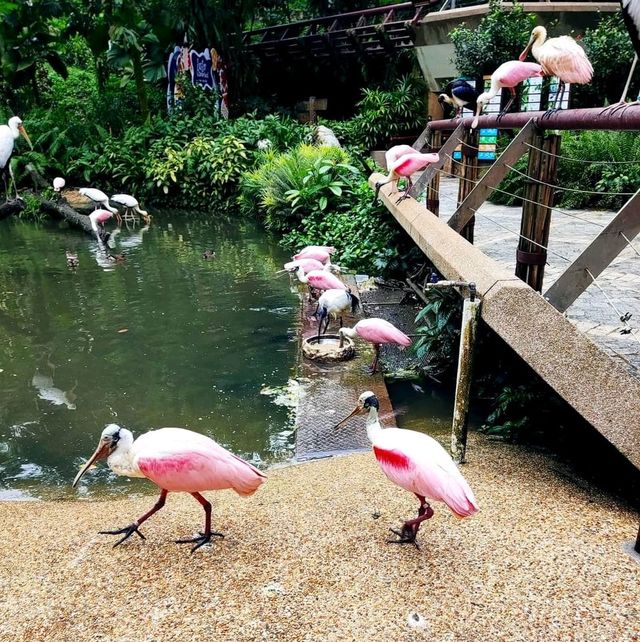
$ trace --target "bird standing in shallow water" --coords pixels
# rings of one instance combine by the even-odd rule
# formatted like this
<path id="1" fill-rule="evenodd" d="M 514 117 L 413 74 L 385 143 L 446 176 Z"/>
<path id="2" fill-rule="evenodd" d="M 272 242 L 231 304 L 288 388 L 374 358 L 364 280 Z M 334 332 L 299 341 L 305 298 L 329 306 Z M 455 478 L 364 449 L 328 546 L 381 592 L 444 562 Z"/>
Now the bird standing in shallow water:
<path id="1" fill-rule="evenodd" d="M 374 345 L 375 357 L 371 367 L 371 374 L 374 374 L 377 370 L 380 348 L 380 344 L 394 344 L 405 347 L 411 344 L 411 339 L 391 323 L 381 318 L 368 318 L 360 321 L 352 328 L 347 328 L 341 327 L 339 331 L 341 338 L 340 347 L 343 348 L 343 337 L 347 336 L 351 338 L 361 338 Z"/>
<path id="2" fill-rule="evenodd" d="M 203 506 L 206 518 L 204 531 L 197 537 L 178 540 L 175 543 L 194 543 L 192 552 L 210 541 L 213 536 L 224 537 L 221 533 L 211 531 L 211 504 L 199 493 L 211 490 L 232 489 L 242 496 L 252 495 L 266 479 L 265 475 L 252 465 L 236 456 L 205 435 L 180 428 L 163 428 L 145 433 L 134 440 L 131 431 L 111 423 L 103 430 L 98 447 L 74 479 L 73 488 L 93 463 L 105 457 L 111 470 L 117 474 L 132 477 L 146 477 L 160 487 L 161 493 L 157 502 L 150 510 L 128 526 L 111 531 L 101 531 L 101 534 L 123 535 L 113 547 L 117 546 L 135 533 L 145 540 L 139 529 L 141 524 L 163 507 L 169 492 L 188 492 Z"/>
<path id="3" fill-rule="evenodd" d="M 519 57 L 520 62 L 526 60 L 529 50 L 542 68 L 543 76 L 557 76 L 560 85 L 555 102 L 555 109 L 561 107 L 566 83 L 585 84 L 591 81 L 593 74 L 593 68 L 582 47 L 570 36 L 563 36 L 547 39 L 547 30 L 541 26 L 537 26 L 532 31 L 529 42 Z"/>
<path id="4" fill-rule="evenodd" d="M 388 542 L 401 544 L 414 543 L 417 548 L 416 536 L 422 522 L 431 518 L 434 512 L 427 500 L 444 502 L 455 516 L 462 518 L 474 515 L 479 509 L 472 491 L 450 456 L 438 442 L 426 434 L 410 430 L 383 427 L 378 418 L 379 402 L 373 391 L 366 391 L 359 397 L 358 404 L 352 413 L 334 427 L 338 428 L 355 415 L 368 413 L 366 428 L 376 458 L 385 475 L 394 483 L 408 491 L 414 493 L 421 503 L 417 518 L 406 521 L 400 530 L 389 529 L 399 537 Z"/>

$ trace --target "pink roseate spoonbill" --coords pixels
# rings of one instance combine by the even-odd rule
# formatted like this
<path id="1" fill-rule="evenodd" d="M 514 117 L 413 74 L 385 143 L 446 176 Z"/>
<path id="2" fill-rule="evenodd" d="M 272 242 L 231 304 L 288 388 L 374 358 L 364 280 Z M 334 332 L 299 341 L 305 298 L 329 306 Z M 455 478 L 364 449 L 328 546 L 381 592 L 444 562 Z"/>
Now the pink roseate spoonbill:
<path id="1" fill-rule="evenodd" d="M 303 269 L 305 273 L 314 270 L 322 270 L 326 268 L 321 262 L 315 259 L 302 257 L 302 258 L 285 263 L 280 273 L 296 271 L 299 266 Z"/>
<path id="2" fill-rule="evenodd" d="M 60 177 L 55 177 L 53 180 L 53 188 L 54 192 L 60 192 L 62 188 L 66 185 L 66 182 L 64 178 Z"/>
<path id="3" fill-rule="evenodd" d="M 407 154 L 411 154 L 416 152 L 416 149 L 406 144 L 396 145 L 392 147 L 385 152 L 385 164 L 387 169 L 401 157 Z"/>
<path id="4" fill-rule="evenodd" d="M 294 270 L 300 282 L 304 283 L 317 290 L 322 290 L 339 289 L 346 290 L 347 286 L 336 276 L 327 270 L 312 270 L 305 274 L 305 273 L 301 266 L 299 266 Z"/>
<path id="5" fill-rule="evenodd" d="M 455 113 L 453 119 L 462 114 L 463 108 L 466 107 L 474 112 L 477 108 L 476 102 L 479 94 L 473 86 L 463 79 L 455 79 L 446 85 L 438 97 L 438 102 L 441 104 L 446 103 L 452 105 L 455 109 Z"/>
<path id="6" fill-rule="evenodd" d="M 415 494 L 420 502 L 417 518 L 406 521 L 400 530 L 390 529 L 398 538 L 387 542 L 402 544 L 413 544 L 417 546 L 416 537 L 422 522 L 431 518 L 435 514 L 428 501 L 440 501 L 446 504 L 453 514 L 460 518 L 472 516 L 479 511 L 473 492 L 448 453 L 436 440 L 426 434 L 411 430 L 382 427 L 378 416 L 379 402 L 373 391 L 366 391 L 360 395 L 357 406 L 352 413 L 336 425 L 336 429 L 355 415 L 367 413 L 366 427 L 368 436 L 372 444 L 374 454 L 382 470 L 389 480 L 404 489 Z"/>
<path id="7" fill-rule="evenodd" d="M 95 209 L 89 216 L 89 217 L 93 231 L 97 234 L 98 232 L 98 224 L 104 229 L 104 223 L 114 215 L 111 211 L 103 209 Z"/>
<path id="8" fill-rule="evenodd" d="M 19 117 L 15 116 L 10 118 L 7 125 L 0 125 L 0 173 L 2 174 L 5 190 L 5 200 L 8 200 L 9 189 L 7 185 L 6 174 L 8 173 L 15 190 L 16 195 L 16 199 L 19 198 L 17 187 L 11 166 L 10 160 L 14 149 L 14 142 L 21 134 L 25 139 L 33 150 L 33 146 L 23 125 L 23 121 Z"/>
<path id="9" fill-rule="evenodd" d="M 348 290 L 340 289 L 330 289 L 324 291 L 318 301 L 318 306 L 315 314 L 319 315 L 318 336 L 319 338 L 322 332 L 326 333 L 330 322 L 331 318 L 339 319 L 341 329 L 343 326 L 343 314 L 355 313 L 360 305 L 359 298 Z M 322 326 L 324 320 L 325 322 L 324 332 Z"/>
<path id="10" fill-rule="evenodd" d="M 374 374 L 377 370 L 380 348 L 381 344 L 394 344 L 404 347 L 409 346 L 412 342 L 410 338 L 388 321 L 380 318 L 369 318 L 358 321 L 354 327 L 350 328 L 341 327 L 339 331 L 341 338 L 340 347 L 343 347 L 343 337 L 347 336 L 354 339 L 358 337 L 368 342 L 373 344 L 375 352 L 374 360 L 371 366 L 371 374 Z"/>
<path id="11" fill-rule="evenodd" d="M 150 223 L 151 217 L 148 212 L 140 208 L 138 200 L 134 197 L 128 194 L 117 194 L 112 196 L 110 200 L 115 203 L 122 206 L 124 209 L 124 215 L 125 219 L 129 216 L 135 218 L 136 213 L 142 217 L 145 223 Z"/>
<path id="12" fill-rule="evenodd" d="M 511 93 L 511 97 L 504 109 L 500 112 L 500 116 L 504 115 L 508 110 L 516 97 L 515 87 L 525 80 L 534 77 L 539 77 L 543 75 L 542 67 L 538 64 L 519 61 L 508 61 L 499 66 L 491 76 L 491 83 L 489 91 L 482 93 L 477 99 L 477 105 L 475 117 L 471 125 L 472 130 L 476 128 L 478 124 L 478 119 L 485 105 L 499 93 L 502 88 L 509 88 Z"/>
<path id="13" fill-rule="evenodd" d="M 376 183 L 374 201 L 377 200 L 379 193 L 381 187 L 386 184 L 392 182 L 397 184 L 398 180 L 403 177 L 407 179 L 407 186 L 402 197 L 396 202 L 398 203 L 409 197 L 409 191 L 412 186 L 411 177 L 414 173 L 424 169 L 429 165 L 439 161 L 439 156 L 435 153 L 428 153 L 424 154 L 414 150 L 412 153 L 407 153 L 403 154 L 390 164 L 387 165 L 388 175 L 384 181 Z"/>
<path id="14" fill-rule="evenodd" d="M 563 36 L 547 39 L 547 30 L 541 26 L 537 26 L 532 31 L 529 42 L 519 57 L 519 61 L 525 61 L 530 50 L 535 59 L 542 67 L 543 76 L 556 76 L 559 81 L 559 88 L 555 103 L 555 109 L 561 107 L 565 87 L 565 83 L 584 84 L 591 82 L 593 74 L 593 68 L 585 52 L 571 36 Z"/>
<path id="15" fill-rule="evenodd" d="M 309 245 L 304 248 L 297 253 L 293 258 L 295 260 L 306 257 L 311 253 L 319 250 L 326 253 L 331 255 L 336 252 L 336 248 L 332 246 L 320 245 Z"/>
<path id="16" fill-rule="evenodd" d="M 108 466 L 118 475 L 133 477 L 146 477 L 160 487 L 161 491 L 159 500 L 150 510 L 128 526 L 110 531 L 101 531 L 101 534 L 124 535 L 113 546 L 118 546 L 134 533 L 145 539 L 139 528 L 141 524 L 164 506 L 167 494 L 171 492 L 188 492 L 203 506 L 205 513 L 205 531 L 195 538 L 180 539 L 175 543 L 194 543 L 191 553 L 210 541 L 213 536 L 224 537 L 221 533 L 211 531 L 211 504 L 200 493 L 204 491 L 227 489 L 232 489 L 242 496 L 252 495 L 267 477 L 252 465 L 236 456 L 207 436 L 180 428 L 163 428 L 145 433 L 135 440 L 131 431 L 112 423 L 103 430 L 97 449 L 79 472 L 73 482 L 73 488 L 89 468 L 98 460 L 106 458 Z"/>
<path id="17" fill-rule="evenodd" d="M 94 203 L 95 209 L 99 209 L 99 206 L 115 215 L 117 223 L 121 223 L 121 218 L 118 210 L 110 205 L 108 196 L 100 190 L 95 188 L 80 188 L 79 193 L 86 197 Z"/>
<path id="18" fill-rule="evenodd" d="M 292 257 L 293 260 L 308 259 L 310 258 L 320 262 L 320 263 L 325 264 L 330 263 L 330 253 L 320 247 L 315 248 L 311 248 L 307 249 L 298 253 Z"/>

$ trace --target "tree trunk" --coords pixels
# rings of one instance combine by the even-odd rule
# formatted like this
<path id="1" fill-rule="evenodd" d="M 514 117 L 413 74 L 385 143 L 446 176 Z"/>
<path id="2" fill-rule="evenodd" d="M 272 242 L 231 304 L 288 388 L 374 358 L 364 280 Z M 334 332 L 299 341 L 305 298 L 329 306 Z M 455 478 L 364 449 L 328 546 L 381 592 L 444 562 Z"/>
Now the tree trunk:
<path id="1" fill-rule="evenodd" d="M 37 194 L 35 196 L 41 205 L 41 208 L 57 218 L 65 220 L 69 225 L 80 229 L 94 238 L 98 237 L 104 244 L 108 240 L 109 234 L 102 230 L 97 233 L 92 229 L 90 220 L 88 216 L 79 213 L 68 205 L 68 203 L 62 198 L 58 201 L 49 200 Z"/>
<path id="2" fill-rule="evenodd" d="M 20 199 L 16 199 L 11 201 L 8 201 L 0 205 L 0 220 L 7 218 L 20 212 L 25 208 L 25 203 Z"/>
<path id="3" fill-rule="evenodd" d="M 133 46 L 130 53 L 133 66 L 133 70 L 136 89 L 142 115 L 146 118 L 149 114 L 149 109 L 148 100 L 144 78 L 144 72 L 142 64 L 141 52 Z"/>

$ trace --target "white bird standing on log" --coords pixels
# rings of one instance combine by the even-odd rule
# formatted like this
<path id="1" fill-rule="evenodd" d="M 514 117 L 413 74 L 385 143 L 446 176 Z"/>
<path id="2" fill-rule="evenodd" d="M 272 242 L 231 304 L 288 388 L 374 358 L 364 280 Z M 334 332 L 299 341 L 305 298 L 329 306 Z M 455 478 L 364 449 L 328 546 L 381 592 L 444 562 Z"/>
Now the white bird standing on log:
<path id="1" fill-rule="evenodd" d="M 119 205 L 123 206 L 125 218 L 132 213 L 137 213 L 141 215 L 145 223 L 149 223 L 151 218 L 147 211 L 141 209 L 139 205 L 139 201 L 131 195 L 127 194 L 116 194 L 111 197 L 111 201 Z"/>
<path id="2" fill-rule="evenodd" d="M 555 102 L 555 110 L 561 107 L 565 87 L 565 83 L 586 84 L 591 81 L 593 74 L 593 68 L 585 52 L 571 36 L 563 36 L 547 39 L 547 30 L 541 26 L 537 26 L 532 31 L 529 42 L 519 57 L 520 62 L 525 61 L 529 51 L 542 67 L 543 75 L 548 76 L 556 76 L 559 81 L 559 88 Z"/>
<path id="3" fill-rule="evenodd" d="M 394 428 L 384 428 L 378 418 L 379 402 L 373 391 L 366 391 L 359 397 L 358 404 L 352 413 L 334 427 L 338 429 L 354 415 L 367 413 L 366 428 L 376 458 L 384 474 L 395 484 L 416 495 L 420 503 L 417 518 L 405 521 L 400 530 L 390 529 L 399 538 L 387 542 L 402 544 L 413 544 L 417 546 L 416 537 L 422 522 L 431 518 L 435 514 L 428 501 L 443 501 L 455 516 L 461 518 L 472 516 L 479 510 L 474 494 L 450 456 L 438 442 L 426 434 L 410 430 Z"/>
<path id="4" fill-rule="evenodd" d="M 95 188 L 80 188 L 79 193 L 89 199 L 94 203 L 95 209 L 99 209 L 100 206 L 115 215 L 117 221 L 121 222 L 119 211 L 110 205 L 108 196 L 100 190 Z"/>
<path id="5" fill-rule="evenodd" d="M 54 192 L 60 192 L 62 188 L 66 185 L 66 182 L 64 178 L 60 177 L 55 177 L 53 180 L 53 188 Z"/>
<path id="6" fill-rule="evenodd" d="M 10 160 L 14 149 L 14 142 L 21 134 L 25 139 L 32 150 L 33 146 L 23 125 L 23 121 L 19 117 L 15 116 L 10 118 L 7 125 L 0 125 L 0 173 L 2 173 L 5 190 L 5 200 L 8 200 L 9 189 L 7 185 L 6 176 L 7 171 L 14 186 L 16 195 L 16 199 L 19 198 L 17 187 L 11 166 Z"/>

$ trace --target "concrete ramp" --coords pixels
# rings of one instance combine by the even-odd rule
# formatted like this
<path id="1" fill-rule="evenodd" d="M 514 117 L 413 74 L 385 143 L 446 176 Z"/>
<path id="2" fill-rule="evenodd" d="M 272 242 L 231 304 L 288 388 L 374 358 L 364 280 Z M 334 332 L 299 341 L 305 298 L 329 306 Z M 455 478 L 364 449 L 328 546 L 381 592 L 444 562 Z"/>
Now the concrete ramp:
<path id="1" fill-rule="evenodd" d="M 384 185 L 380 192 L 380 197 L 390 212 L 446 279 L 475 282 L 482 301 L 481 315 L 483 320 L 552 387 L 630 461 L 640 470 L 640 382 L 576 328 L 541 296 L 495 261 L 472 245 L 421 204 L 412 199 L 407 199 L 398 204 L 396 192 L 389 198 L 392 185 Z M 369 181 L 371 186 L 384 179 L 380 174 L 373 174 Z"/>

